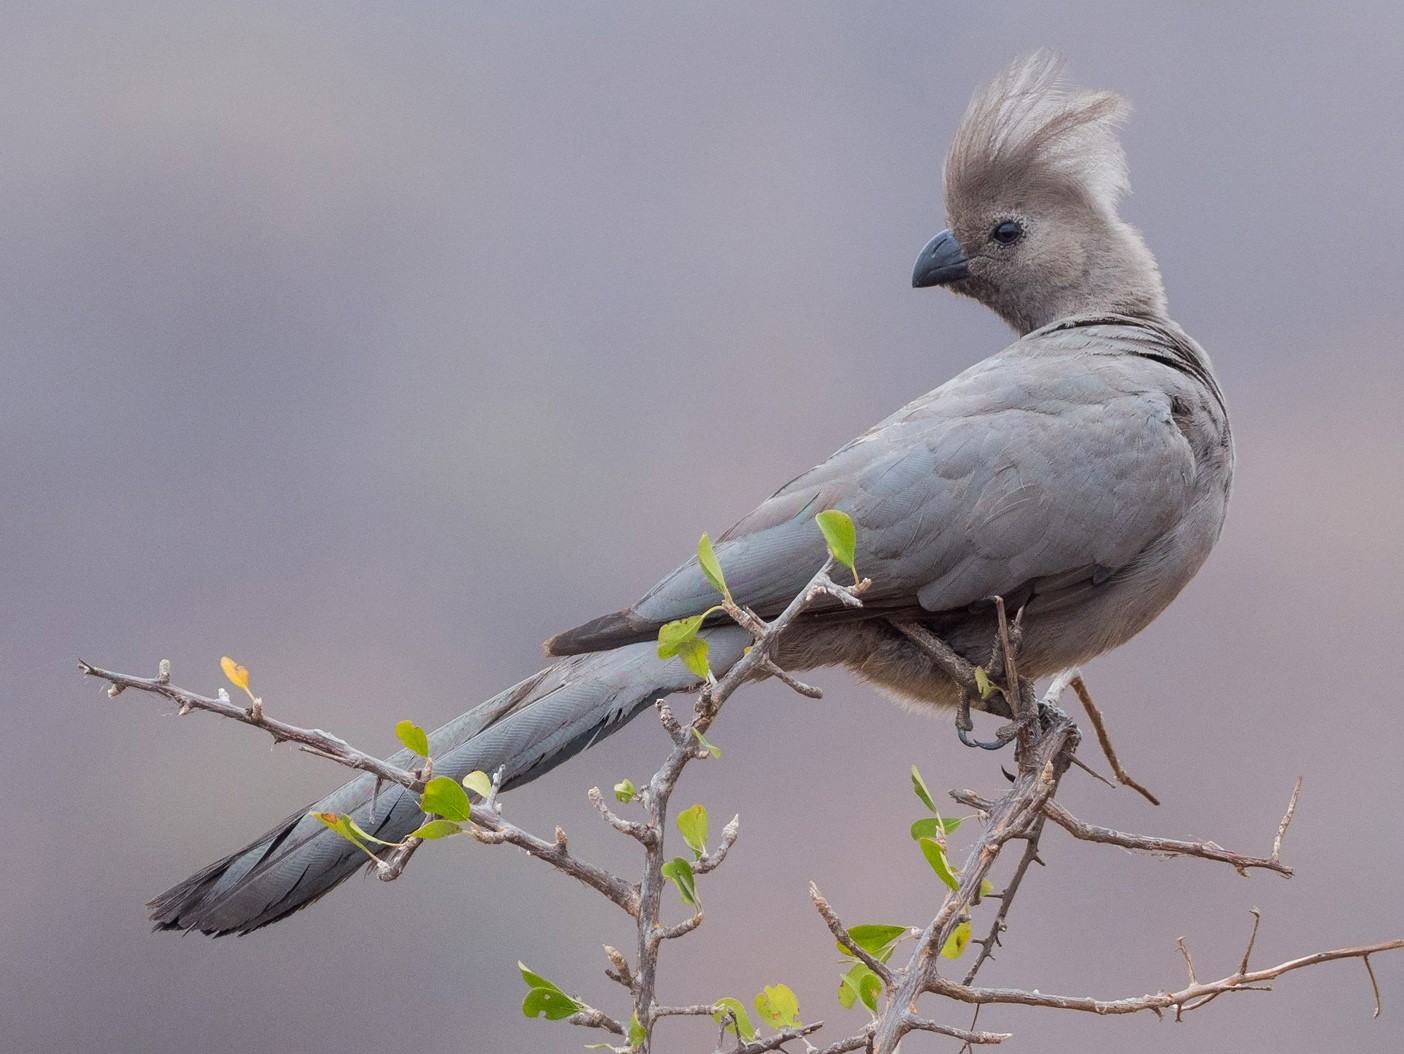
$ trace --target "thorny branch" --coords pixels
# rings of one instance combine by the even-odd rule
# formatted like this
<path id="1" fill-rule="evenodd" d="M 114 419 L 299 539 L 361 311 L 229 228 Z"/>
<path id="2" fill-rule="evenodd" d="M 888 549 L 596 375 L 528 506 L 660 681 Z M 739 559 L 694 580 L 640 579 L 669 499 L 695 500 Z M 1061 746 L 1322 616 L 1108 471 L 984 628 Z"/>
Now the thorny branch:
<path id="1" fill-rule="evenodd" d="M 726 598 L 726 611 L 754 636 L 754 643 L 721 679 L 703 682 L 690 724 L 682 725 L 662 698 L 656 701 L 660 722 L 673 740 L 673 750 L 638 796 L 648 815 L 645 822 L 629 821 L 614 814 L 597 787 L 587 796 L 611 827 L 641 843 L 646 856 L 642 880 L 634 885 L 569 853 L 566 833 L 558 827 L 552 840 L 542 839 L 503 819 L 495 801 L 496 784 L 488 801 L 471 806 L 471 836 L 485 844 L 512 844 L 601 893 L 637 922 L 639 967 L 635 972 L 617 949 L 607 948 L 608 975 L 631 991 L 635 1016 L 646 1035 L 641 1051 L 647 1051 L 654 1024 L 664 1016 L 715 1014 L 724 1008 L 715 1006 L 661 1007 L 654 996 L 660 943 L 686 935 L 703 923 L 701 908 L 679 923 L 667 927 L 660 922 L 667 805 L 686 764 L 709 755 L 701 740 L 730 696 L 745 682 L 759 675 L 774 676 L 802 694 L 818 698 L 818 690 L 793 678 L 773 661 L 781 636 L 807 608 L 824 596 L 857 607 L 868 580 L 842 587 L 829 577 L 835 562 L 831 556 L 798 596 L 770 623 Z M 182 716 L 199 709 L 261 728 L 277 742 L 295 742 L 305 751 L 395 784 L 420 795 L 434 772 L 430 758 L 418 771 L 399 768 L 354 747 L 324 730 L 301 728 L 267 716 L 260 698 L 247 707 L 233 703 L 223 689 L 213 698 L 171 684 L 169 660 L 162 660 L 155 678 L 136 677 L 78 662 L 83 673 L 109 682 L 108 694 L 114 697 L 129 688 L 162 696 L 176 703 Z M 410 837 L 373 863 L 378 876 L 388 881 L 399 877 L 423 840 Z M 722 863 L 739 834 L 739 815 L 726 824 L 718 844 L 694 863 L 693 874 L 710 873 Z M 816 1031 L 822 1021 L 743 1044 L 737 1049 L 750 1054 L 771 1050 Z M 588 1005 L 565 1021 L 624 1036 L 623 1024 Z"/>
<path id="2" fill-rule="evenodd" d="M 1380 996 L 1369 956 L 1404 948 L 1403 939 L 1314 953 L 1259 970 L 1248 969 L 1259 915 L 1237 970 L 1216 981 L 1200 982 L 1183 945 L 1190 983 L 1179 990 L 1111 1000 L 973 985 L 976 974 L 1000 945 L 1016 893 L 1038 854 L 1040 840 L 1048 820 L 1077 839 L 1169 856 L 1187 856 L 1228 864 L 1241 874 L 1260 868 L 1290 877 L 1293 870 L 1281 861 L 1281 847 L 1296 808 L 1302 780 L 1295 787 L 1268 857 L 1250 857 L 1214 844 L 1122 832 L 1081 822 L 1054 800 L 1062 776 L 1073 763 L 1081 733 L 1055 703 L 1067 687 L 1076 691 L 1117 780 L 1157 804 L 1155 797 L 1126 773 L 1113 749 L 1104 721 L 1076 670 L 1060 676 L 1040 702 L 1018 672 L 1019 618 L 1011 626 L 997 601 L 997 636 L 990 666 L 1004 682 L 996 687 L 1014 724 L 1000 731 L 1000 739 L 1017 738 L 1018 772 L 1008 793 L 993 801 L 964 790 L 951 796 L 978 811 L 986 825 L 961 870 L 959 884 L 922 932 L 906 965 L 880 962 L 855 942 L 827 899 L 811 884 L 811 898 L 834 939 L 881 980 L 888 998 L 872 1022 L 858 1033 L 818 1049 L 807 1040 L 823 1023 L 813 1022 L 745 1041 L 724 1026 L 717 1054 L 765 1054 L 798 1040 L 813 1054 L 892 1054 L 909 1031 L 928 1031 L 960 1039 L 967 1047 L 1000 1043 L 1011 1034 L 956 1028 L 917 1015 L 917 1001 L 926 994 L 976 1006 L 1006 1003 L 1107 1014 L 1173 1011 L 1176 1018 L 1230 992 L 1260 989 L 1282 974 L 1332 961 L 1358 957 L 1369 975 L 1379 1015 Z M 737 687 L 754 677 L 773 676 L 802 694 L 818 697 L 818 690 L 797 680 L 773 661 L 779 638 L 802 612 L 824 595 L 856 607 L 867 582 L 841 587 L 830 579 L 831 558 L 779 617 L 768 623 L 727 599 L 728 612 L 756 641 L 722 678 L 702 683 L 690 723 L 683 725 L 661 698 L 657 703 L 659 719 L 674 745 L 666 760 L 637 796 L 647 815 L 642 823 L 616 816 L 597 787 L 588 792 L 590 800 L 610 827 L 640 843 L 646 856 L 642 881 L 634 885 L 571 854 L 561 828 L 548 841 L 503 820 L 494 797 L 471 807 L 472 834 L 479 842 L 513 844 L 599 892 L 636 921 L 638 969 L 617 949 L 606 946 L 607 976 L 629 990 L 644 1043 L 613 1050 L 647 1052 L 654 1027 L 663 1017 L 712 1015 L 726 1022 L 728 1011 L 721 1005 L 660 1006 L 655 997 L 657 962 L 662 942 L 691 932 L 704 921 L 700 908 L 675 926 L 661 924 L 665 828 L 669 799 L 686 764 L 709 755 L 702 738 Z M 218 697 L 203 696 L 171 684 L 169 662 L 163 660 L 154 679 L 125 675 L 79 662 L 83 673 L 107 681 L 112 697 L 129 688 L 159 695 L 176 703 L 182 715 L 201 709 L 263 729 L 277 742 L 292 741 L 305 751 L 421 794 L 433 773 L 431 760 L 418 770 L 400 769 L 322 730 L 300 728 L 266 716 L 261 700 L 237 706 L 222 689 Z M 940 975 L 941 951 L 980 898 L 981 883 L 1010 841 L 1025 843 L 1020 859 L 1003 890 L 985 895 L 1001 903 L 978 955 L 959 983 Z M 893 623 L 962 689 L 968 699 L 960 714 L 968 721 L 969 699 L 980 696 L 975 668 L 920 623 Z M 421 842 L 411 837 L 375 863 L 376 871 L 387 882 L 401 874 Z M 717 845 L 695 862 L 694 875 L 718 868 L 738 836 L 739 816 L 727 824 Z M 625 1037 L 625 1024 L 583 1003 L 567 1022 Z"/>

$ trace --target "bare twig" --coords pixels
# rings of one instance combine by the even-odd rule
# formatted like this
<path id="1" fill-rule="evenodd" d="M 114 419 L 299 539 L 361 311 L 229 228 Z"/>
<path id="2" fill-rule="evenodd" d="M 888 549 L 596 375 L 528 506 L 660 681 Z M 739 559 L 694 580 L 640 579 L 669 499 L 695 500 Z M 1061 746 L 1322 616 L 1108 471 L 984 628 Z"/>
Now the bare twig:
<path id="1" fill-rule="evenodd" d="M 809 890 L 811 898 L 816 908 L 837 941 L 847 952 L 878 976 L 889 991 L 894 987 L 895 981 L 892 971 L 883 963 L 854 941 L 815 883 L 810 882 Z"/>
<path id="2" fill-rule="evenodd" d="M 997 1044 L 1011 1037 L 1013 1033 L 997 1033 L 982 1031 L 973 1031 L 946 1025 L 913 1016 L 908 1019 L 908 1027 L 915 1031 L 928 1031 L 960 1039 L 968 1045 Z"/>
<path id="3" fill-rule="evenodd" d="M 1215 981 L 1193 983 L 1181 990 L 1114 1000 L 1103 1000 L 1090 997 L 1057 995 L 1016 989 L 969 987 L 941 979 L 931 988 L 933 992 L 967 1003 L 982 1004 L 1004 1003 L 1081 1011 L 1102 1015 L 1118 1015 L 1149 1011 L 1177 1009 L 1187 1012 L 1205 1004 L 1209 997 L 1241 990 L 1263 990 L 1262 984 L 1290 972 L 1328 962 L 1353 958 L 1365 959 L 1369 955 L 1404 948 L 1404 938 L 1363 946 L 1313 953 L 1263 969 L 1249 972 L 1239 971 Z"/>
<path id="4" fill-rule="evenodd" d="M 739 832 L 739 824 L 740 818 L 738 813 L 723 829 L 722 836 L 716 847 L 705 854 L 692 865 L 695 874 L 705 874 L 714 870 L 721 865 L 730 849 L 735 842 Z"/>
<path id="5" fill-rule="evenodd" d="M 1138 792 L 1153 805 L 1160 806 L 1160 801 L 1155 795 L 1129 775 L 1122 766 L 1115 752 L 1104 722 L 1102 714 L 1093 701 L 1084 681 L 1079 672 L 1073 671 L 1068 681 L 1085 709 L 1096 733 L 1101 748 L 1113 770 L 1118 781 Z"/>
<path id="6" fill-rule="evenodd" d="M 716 1054 L 764 1054 L 768 1052 L 781 1050 L 785 1044 L 809 1035 L 823 1027 L 823 1021 L 816 1021 L 794 1028 L 786 1028 L 770 1036 L 758 1038 L 748 1042 L 740 1042 L 735 1046 L 723 1051 L 719 1044 Z M 854 1046 L 838 1047 L 834 1053 L 859 1049 Z M 827 1047 L 823 1054 L 829 1054 Z M 861 1047 L 862 1040 L 858 1040 Z"/>
<path id="7" fill-rule="evenodd" d="M 391 851 L 388 856 L 380 860 L 375 869 L 376 875 L 383 881 L 392 881 L 396 879 L 402 874 L 410 859 L 419 846 L 423 844 L 423 839 L 412 837 L 408 837 L 399 846 Z"/>
<path id="8" fill-rule="evenodd" d="M 1294 786 L 1287 808 L 1279 825 L 1274 842 L 1271 859 L 1275 861 L 1279 860 L 1283 841 L 1294 816 L 1303 782 L 1303 777 L 1299 776 Z"/>
<path id="9" fill-rule="evenodd" d="M 84 674 L 110 682 L 109 695 L 115 696 L 129 687 L 162 696 L 176 703 L 182 714 L 195 710 L 202 710 L 261 728 L 272 736 L 275 742 L 294 742 L 310 752 L 350 768 L 372 773 L 382 780 L 400 785 L 416 793 L 422 793 L 425 786 L 418 773 L 391 765 L 374 756 L 352 747 L 345 741 L 320 729 L 304 729 L 266 716 L 261 707 L 244 707 L 233 704 L 228 698 L 214 698 L 198 694 L 171 684 L 169 660 L 162 660 L 160 673 L 154 678 L 143 678 L 102 669 L 80 660 L 78 666 Z"/>
<path id="10" fill-rule="evenodd" d="M 624 1026 L 618 1021 L 598 1010 L 591 1007 L 564 1018 L 565 1023 L 579 1026 L 607 1031 L 616 1035 L 625 1035 Z"/>
<path id="11" fill-rule="evenodd" d="M 1027 839 L 1024 851 L 1009 881 L 1000 893 L 990 895 L 999 897 L 1000 907 L 985 939 L 978 942 L 981 946 L 980 954 L 967 972 L 963 982 L 968 985 L 972 982 L 984 962 L 993 957 L 993 950 L 1000 945 L 1000 935 L 1006 928 L 1006 921 L 1020 885 L 1030 866 L 1038 860 L 1039 839 L 1045 820 L 1041 816 Z"/>
<path id="12" fill-rule="evenodd" d="M 1245 876 L 1249 868 L 1265 869 L 1289 877 L 1294 873 L 1292 868 L 1282 863 L 1277 857 L 1260 858 L 1243 855 L 1225 849 L 1213 842 L 1198 842 L 1121 832 L 1114 829 L 1087 824 L 1074 817 L 1058 803 L 1049 801 L 1043 804 L 1043 810 L 1051 820 L 1080 840 L 1120 846 L 1126 848 L 1174 856 L 1189 856 L 1226 863 Z"/>

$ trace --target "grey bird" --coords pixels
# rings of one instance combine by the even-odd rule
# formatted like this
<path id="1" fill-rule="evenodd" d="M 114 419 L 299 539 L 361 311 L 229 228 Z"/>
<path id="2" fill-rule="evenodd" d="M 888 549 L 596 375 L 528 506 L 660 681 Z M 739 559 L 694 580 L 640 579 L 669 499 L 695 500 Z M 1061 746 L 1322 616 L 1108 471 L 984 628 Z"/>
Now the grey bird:
<path id="1" fill-rule="evenodd" d="M 1220 534 L 1230 490 L 1234 451 L 1223 397 L 1204 352 L 1167 314 L 1161 276 L 1141 237 L 1117 213 L 1128 175 L 1116 132 L 1130 106 L 1115 94 L 1062 87 L 1057 60 L 1042 53 L 1017 63 L 971 100 L 954 137 L 945 166 L 947 229 L 931 240 L 917 257 L 913 286 L 943 286 L 988 305 L 1019 333 L 1014 343 L 914 401 L 775 493 L 717 540 L 716 552 L 737 601 L 765 617 L 775 616 L 823 564 L 827 550 L 812 518 L 825 508 L 843 510 L 857 524 L 857 566 L 873 583 L 858 611 L 822 605 L 807 613 L 783 644 L 780 665 L 796 670 L 841 664 L 906 705 L 924 708 L 956 706 L 961 691 L 893 622 L 918 622 L 974 663 L 988 656 L 995 629 L 994 595 L 1022 613 L 1021 671 L 1033 678 L 1057 673 L 1120 645 L 1149 624 L 1199 570 Z M 663 695 L 697 688 L 697 680 L 677 659 L 659 660 L 655 642 L 660 625 L 710 608 L 716 596 L 694 558 L 675 569 L 631 607 L 555 636 L 546 647 L 559 661 L 437 730 L 430 738 L 437 775 L 501 771 L 504 788 L 524 784 L 615 731 Z M 355 871 L 365 859 L 360 851 L 301 811 L 248 847 L 206 868 L 149 903 L 158 929 L 248 933 L 309 905 Z M 373 778 L 364 775 L 312 807 L 352 815 L 363 828 L 386 840 L 399 840 L 423 821 L 415 795 L 394 787 L 372 804 Z M 737 660 L 750 637 L 735 625 L 705 628 L 718 676 Z M 406 751 L 391 761 L 413 765 Z"/>

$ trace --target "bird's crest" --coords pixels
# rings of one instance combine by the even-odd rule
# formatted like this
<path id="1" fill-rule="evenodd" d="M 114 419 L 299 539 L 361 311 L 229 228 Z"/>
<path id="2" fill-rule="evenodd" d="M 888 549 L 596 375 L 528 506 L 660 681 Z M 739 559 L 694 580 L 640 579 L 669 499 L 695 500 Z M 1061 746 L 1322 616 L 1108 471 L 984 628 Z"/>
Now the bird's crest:
<path id="1" fill-rule="evenodd" d="M 1054 181 L 1082 188 L 1101 209 L 1114 214 L 1118 200 L 1129 190 L 1126 160 L 1117 136 L 1117 128 L 1130 116 L 1129 101 L 1111 92 L 1068 88 L 1061 83 L 1062 60 L 1051 52 L 1041 51 L 1017 62 L 970 100 L 952 143 L 945 169 L 947 198 L 979 197 L 1030 181 Z"/>

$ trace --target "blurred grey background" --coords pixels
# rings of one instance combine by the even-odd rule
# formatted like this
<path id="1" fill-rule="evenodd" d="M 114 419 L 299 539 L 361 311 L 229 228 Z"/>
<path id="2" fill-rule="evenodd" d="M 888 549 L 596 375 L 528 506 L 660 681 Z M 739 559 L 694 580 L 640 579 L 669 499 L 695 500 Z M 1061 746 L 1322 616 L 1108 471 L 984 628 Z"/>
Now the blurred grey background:
<path id="1" fill-rule="evenodd" d="M 342 781 L 334 767 L 207 716 L 177 721 L 150 697 L 108 698 L 75 671 L 77 657 L 142 674 L 170 656 L 179 683 L 213 692 L 222 653 L 247 664 L 270 712 L 387 752 L 401 717 L 433 726 L 538 667 L 546 635 L 630 601 L 695 544 L 892 409 L 1002 346 L 1009 334 L 977 305 L 908 286 L 913 255 L 942 224 L 938 166 L 966 97 L 1014 57 L 1044 44 L 1064 51 L 1077 81 L 1125 91 L 1139 110 L 1125 137 L 1136 189 L 1127 209 L 1161 259 L 1175 316 L 1211 351 L 1232 404 L 1241 461 L 1224 541 L 1201 576 L 1149 632 L 1087 671 L 1128 767 L 1166 799 L 1160 810 L 1073 774 L 1063 800 L 1087 820 L 1266 852 L 1296 775 L 1307 781 L 1286 849 L 1294 880 L 1086 847 L 1051 832 L 987 982 L 1115 998 L 1182 983 L 1181 934 L 1205 977 L 1235 968 L 1255 904 L 1265 912 L 1255 963 L 1401 934 L 1400 727 L 1393 672 L 1402 648 L 1400 263 L 1404 234 L 1404 20 L 1399 3 L 622 4 L 98 3 L 4 4 L 0 49 L 1 588 L 4 599 L 0 822 L 0 1047 L 8 1051 L 571 1051 L 598 1036 L 521 1017 L 517 959 L 613 1012 L 624 1010 L 598 946 L 629 946 L 629 929 L 589 893 L 514 851 L 453 843 L 422 854 L 401 882 L 355 881 L 306 913 L 244 940 L 149 935 L 143 901 Z M 744 821 L 731 862 L 702 886 L 709 922 L 665 957 L 661 996 L 699 1002 L 785 980 L 832 1041 L 863 1021 L 836 1004 L 837 956 L 804 891 L 814 878 L 849 922 L 924 922 L 941 891 L 905 832 L 919 812 L 906 772 L 917 761 L 933 786 L 999 790 L 1001 758 L 960 749 L 948 724 L 903 713 L 833 671 L 818 703 L 766 686 L 736 698 L 714 731 L 724 759 L 691 769 L 677 798 Z M 1272 993 L 1225 998 L 1183 1023 L 993 1009 L 979 1024 L 1016 1032 L 1010 1051 L 1396 1051 L 1404 1047 L 1404 955 L 1375 962 L 1386 1008 L 1380 1021 L 1358 961 L 1286 977 Z M 631 871 L 636 858 L 585 804 L 587 787 L 650 774 L 665 746 L 655 722 L 648 719 L 507 801 L 510 818 L 542 832 L 562 822 L 580 852 Z M 713 1028 L 666 1025 L 661 1050 L 711 1050 Z M 913 1036 L 912 1050 L 956 1050 L 953 1040 Z M 962 1026 L 968 1012 L 931 1003 L 930 1014 Z"/>

